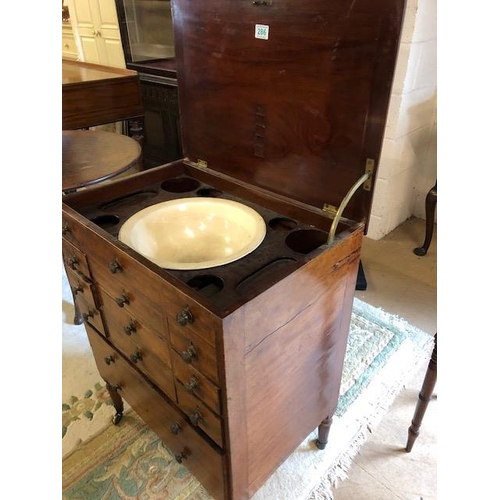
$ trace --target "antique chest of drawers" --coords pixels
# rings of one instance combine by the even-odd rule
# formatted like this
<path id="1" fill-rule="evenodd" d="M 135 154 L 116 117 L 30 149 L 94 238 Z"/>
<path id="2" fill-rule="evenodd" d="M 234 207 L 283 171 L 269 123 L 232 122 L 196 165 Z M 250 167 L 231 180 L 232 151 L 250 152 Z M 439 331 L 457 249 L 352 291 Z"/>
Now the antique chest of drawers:
<path id="1" fill-rule="evenodd" d="M 119 424 L 125 399 L 217 500 L 244 500 L 250 498 L 308 434 L 318 427 L 318 447 L 326 446 L 331 419 L 337 404 L 363 235 L 368 221 L 405 4 L 395 0 L 339 0 L 205 1 L 176 0 L 172 2 L 176 47 L 184 158 L 122 179 L 63 196 L 63 257 L 77 308 L 76 321 L 84 321 L 96 362 L 116 407 L 115 423 Z M 257 249 L 236 261 L 208 269 L 164 269 L 122 241 L 118 235 L 125 221 L 143 209 L 165 201 L 201 197 L 233 200 L 254 209 L 266 223 L 265 237 Z"/>

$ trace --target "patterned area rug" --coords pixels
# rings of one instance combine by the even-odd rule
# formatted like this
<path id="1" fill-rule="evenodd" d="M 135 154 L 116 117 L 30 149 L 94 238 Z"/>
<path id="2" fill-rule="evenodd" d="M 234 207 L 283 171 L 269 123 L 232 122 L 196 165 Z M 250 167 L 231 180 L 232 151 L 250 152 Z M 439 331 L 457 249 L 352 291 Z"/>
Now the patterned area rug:
<path id="1" fill-rule="evenodd" d="M 172 453 L 130 408 L 126 406 L 126 414 L 118 426 L 110 425 L 114 411 L 92 358 L 84 327 L 72 325 L 74 311 L 66 276 L 63 272 L 63 500 L 211 500 L 211 497 L 186 468 L 175 461 Z M 338 408 L 333 420 L 329 442 L 325 450 L 318 450 L 315 445 L 316 431 L 306 438 L 298 448 L 280 467 L 251 500 L 332 500 L 332 486 L 339 480 L 346 479 L 350 465 L 370 432 L 374 429 L 404 385 L 423 364 L 428 362 L 433 346 L 433 336 L 417 329 L 403 320 L 355 299 Z"/>

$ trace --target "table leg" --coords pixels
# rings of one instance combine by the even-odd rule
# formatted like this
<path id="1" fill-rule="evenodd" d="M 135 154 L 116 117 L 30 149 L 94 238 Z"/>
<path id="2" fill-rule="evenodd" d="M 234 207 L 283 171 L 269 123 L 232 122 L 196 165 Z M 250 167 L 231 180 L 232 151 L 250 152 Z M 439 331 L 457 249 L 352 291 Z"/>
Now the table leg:
<path id="1" fill-rule="evenodd" d="M 106 387 L 111 398 L 116 412 L 112 420 L 113 424 L 118 425 L 122 418 L 124 410 L 124 406 L 122 398 L 118 391 L 120 388 L 119 384 L 114 386 L 106 381 Z"/>
<path id="2" fill-rule="evenodd" d="M 408 430 L 408 437 L 406 447 L 407 452 L 411 451 L 415 441 L 419 434 L 419 430 L 429 402 L 433 392 L 437 378 L 437 332 L 434 337 L 434 347 L 424 380 L 419 396 L 417 404 L 411 424 Z"/>
<path id="3" fill-rule="evenodd" d="M 437 181 L 436 184 L 431 188 L 426 197 L 426 203 L 425 207 L 426 215 L 426 227 L 425 240 L 422 246 L 414 249 L 413 251 L 416 255 L 420 256 L 424 256 L 427 252 L 433 237 L 435 212 L 437 201 Z"/>
<path id="4" fill-rule="evenodd" d="M 318 428 L 318 437 L 316 441 L 316 446 L 317 444 L 318 449 L 325 449 L 328 441 L 328 437 L 330 429 L 333 419 L 332 417 L 326 417 L 321 423 Z"/>

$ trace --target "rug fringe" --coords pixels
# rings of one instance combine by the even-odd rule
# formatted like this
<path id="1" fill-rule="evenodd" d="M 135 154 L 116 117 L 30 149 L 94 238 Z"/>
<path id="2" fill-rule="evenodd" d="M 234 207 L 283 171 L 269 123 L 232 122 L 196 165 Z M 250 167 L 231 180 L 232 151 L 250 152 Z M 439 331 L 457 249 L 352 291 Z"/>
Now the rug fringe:
<path id="1" fill-rule="evenodd" d="M 378 424 L 372 422 L 360 430 L 350 443 L 350 447 L 343 453 L 339 456 L 336 463 L 328 469 L 320 481 L 315 488 L 310 494 L 307 500 L 334 500 L 333 493 L 337 486 L 339 481 L 348 479 L 348 473 L 353 462 L 372 430 L 370 430 Z M 373 420 L 381 419 L 386 411 L 379 407 L 377 411 L 377 415 L 373 415 Z"/>

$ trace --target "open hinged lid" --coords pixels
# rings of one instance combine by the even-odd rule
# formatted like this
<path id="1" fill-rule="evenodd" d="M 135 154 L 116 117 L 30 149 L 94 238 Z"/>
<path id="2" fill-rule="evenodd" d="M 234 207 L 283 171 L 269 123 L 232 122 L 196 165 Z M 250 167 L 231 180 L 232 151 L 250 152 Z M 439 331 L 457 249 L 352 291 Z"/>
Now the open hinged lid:
<path id="1" fill-rule="evenodd" d="M 352 186 L 369 170 L 373 171 L 371 179 L 361 185 L 345 209 L 344 215 L 355 220 L 368 220 L 373 191 L 372 186 L 380 154 L 405 5 L 404 0 L 173 0 L 172 4 L 176 49 L 182 134 L 184 154 L 189 160 L 251 184 L 320 208 L 330 205 L 338 207 Z"/>

